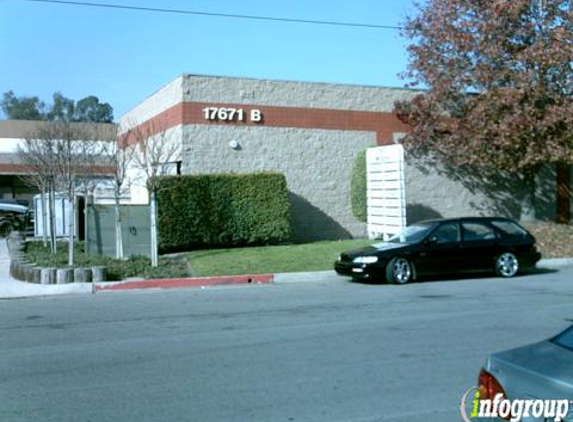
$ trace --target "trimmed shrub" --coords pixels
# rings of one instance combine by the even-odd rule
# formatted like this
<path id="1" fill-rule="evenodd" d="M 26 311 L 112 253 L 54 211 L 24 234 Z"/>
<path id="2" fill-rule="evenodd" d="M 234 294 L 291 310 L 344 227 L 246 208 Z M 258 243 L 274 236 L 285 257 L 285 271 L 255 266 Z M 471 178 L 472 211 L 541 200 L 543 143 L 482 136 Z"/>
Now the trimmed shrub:
<path id="1" fill-rule="evenodd" d="M 229 174 L 170 176 L 159 178 L 157 191 L 159 247 L 163 251 L 178 251 L 199 248 L 276 244 L 290 242 L 290 220 L 288 192 L 284 175 L 276 173 L 256 173 L 254 174 Z"/>
<path id="2" fill-rule="evenodd" d="M 351 184 L 351 202 L 352 212 L 354 216 L 358 221 L 365 222 L 367 221 L 367 185 L 366 162 L 366 149 L 358 154 L 355 160 L 352 173 Z"/>
<path id="3" fill-rule="evenodd" d="M 75 267 L 81 267 L 102 266 L 106 267 L 107 281 L 121 280 L 130 277 L 141 276 L 145 278 L 178 278 L 191 276 L 185 257 L 160 257 L 159 267 L 151 267 L 150 259 L 143 256 L 132 256 L 124 261 L 97 254 L 84 254 L 84 242 L 78 242 L 75 246 Z M 52 254 L 50 248 L 43 246 L 42 242 L 37 241 L 25 242 L 25 255 L 28 261 L 44 267 L 68 268 L 67 261 L 68 242 L 58 242 L 58 251 L 56 255 Z"/>

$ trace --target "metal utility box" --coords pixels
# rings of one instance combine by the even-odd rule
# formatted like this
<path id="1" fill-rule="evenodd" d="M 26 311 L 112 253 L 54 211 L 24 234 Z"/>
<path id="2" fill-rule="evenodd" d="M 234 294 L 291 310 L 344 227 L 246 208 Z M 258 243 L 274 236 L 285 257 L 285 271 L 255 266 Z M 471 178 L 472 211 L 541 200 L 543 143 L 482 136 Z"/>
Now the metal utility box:
<path id="1" fill-rule="evenodd" d="M 120 208 L 123 235 L 122 239 L 125 257 L 136 255 L 150 256 L 151 250 L 150 222 L 149 206 L 145 205 L 122 205 Z M 94 205 L 87 207 L 87 227 L 86 246 L 89 251 L 115 257 L 116 242 L 115 239 L 116 234 L 115 227 L 115 206 L 111 205 Z"/>

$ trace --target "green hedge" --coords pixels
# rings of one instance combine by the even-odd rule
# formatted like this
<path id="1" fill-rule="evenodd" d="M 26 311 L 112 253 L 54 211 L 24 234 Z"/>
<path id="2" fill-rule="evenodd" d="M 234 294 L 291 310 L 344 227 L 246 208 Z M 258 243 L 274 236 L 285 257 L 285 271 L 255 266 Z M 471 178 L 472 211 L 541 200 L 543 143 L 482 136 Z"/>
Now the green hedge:
<path id="1" fill-rule="evenodd" d="M 366 149 L 357 155 L 353 168 L 351 183 L 351 202 L 352 212 L 354 216 L 358 221 L 365 222 L 367 221 L 367 186 L 366 163 Z"/>
<path id="2" fill-rule="evenodd" d="M 96 254 L 85 254 L 85 242 L 76 242 L 74 246 L 75 256 L 74 262 L 76 267 L 106 266 L 107 281 L 122 280 L 129 277 L 141 276 L 147 279 L 154 278 L 178 278 L 191 276 L 186 260 L 183 256 L 169 257 L 160 257 L 159 267 L 151 267 L 150 259 L 143 256 L 132 256 L 126 260 L 117 260 L 107 256 Z M 49 247 L 45 246 L 39 241 L 27 241 L 25 245 L 25 254 L 28 261 L 44 267 L 68 268 L 68 242 L 58 242 L 57 253 L 53 255 Z"/>
<path id="3" fill-rule="evenodd" d="M 255 174 L 227 174 L 176 176 L 163 177 L 159 179 L 157 192 L 159 247 L 161 251 L 178 251 L 198 248 L 277 244 L 289 242 L 291 238 L 290 227 L 290 204 L 285 176 L 277 173 L 257 173 Z"/>

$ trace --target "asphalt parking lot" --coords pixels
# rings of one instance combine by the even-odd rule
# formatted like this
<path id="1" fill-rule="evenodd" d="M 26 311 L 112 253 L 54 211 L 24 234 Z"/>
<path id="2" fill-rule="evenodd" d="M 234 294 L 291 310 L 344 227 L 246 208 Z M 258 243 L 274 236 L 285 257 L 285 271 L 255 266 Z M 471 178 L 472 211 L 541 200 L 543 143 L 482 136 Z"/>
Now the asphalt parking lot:
<path id="1" fill-rule="evenodd" d="M 510 279 L 488 278 L 425 282 L 402 286 L 351 283 L 338 277 L 318 282 L 192 290 L 128 292 L 1 301 L 0 324 L 3 339 L 0 343 L 0 420 L 21 421 L 222 421 L 390 421 L 394 422 L 459 421 L 460 396 L 474 383 L 487 354 L 550 337 L 573 322 L 573 267 L 566 267 Z"/>

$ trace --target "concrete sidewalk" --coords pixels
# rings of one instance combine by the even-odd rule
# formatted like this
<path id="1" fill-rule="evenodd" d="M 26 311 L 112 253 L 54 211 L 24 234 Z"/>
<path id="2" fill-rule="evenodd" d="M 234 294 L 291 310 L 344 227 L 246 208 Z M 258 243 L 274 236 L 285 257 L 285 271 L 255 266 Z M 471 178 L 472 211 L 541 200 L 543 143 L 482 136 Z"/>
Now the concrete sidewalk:
<path id="1" fill-rule="evenodd" d="M 8 299 L 41 296 L 48 296 L 66 294 L 79 294 L 92 293 L 92 283 L 83 283 L 60 285 L 44 285 L 32 284 L 15 280 L 9 275 L 10 261 L 6 240 L 0 238 L 0 299 Z"/>

